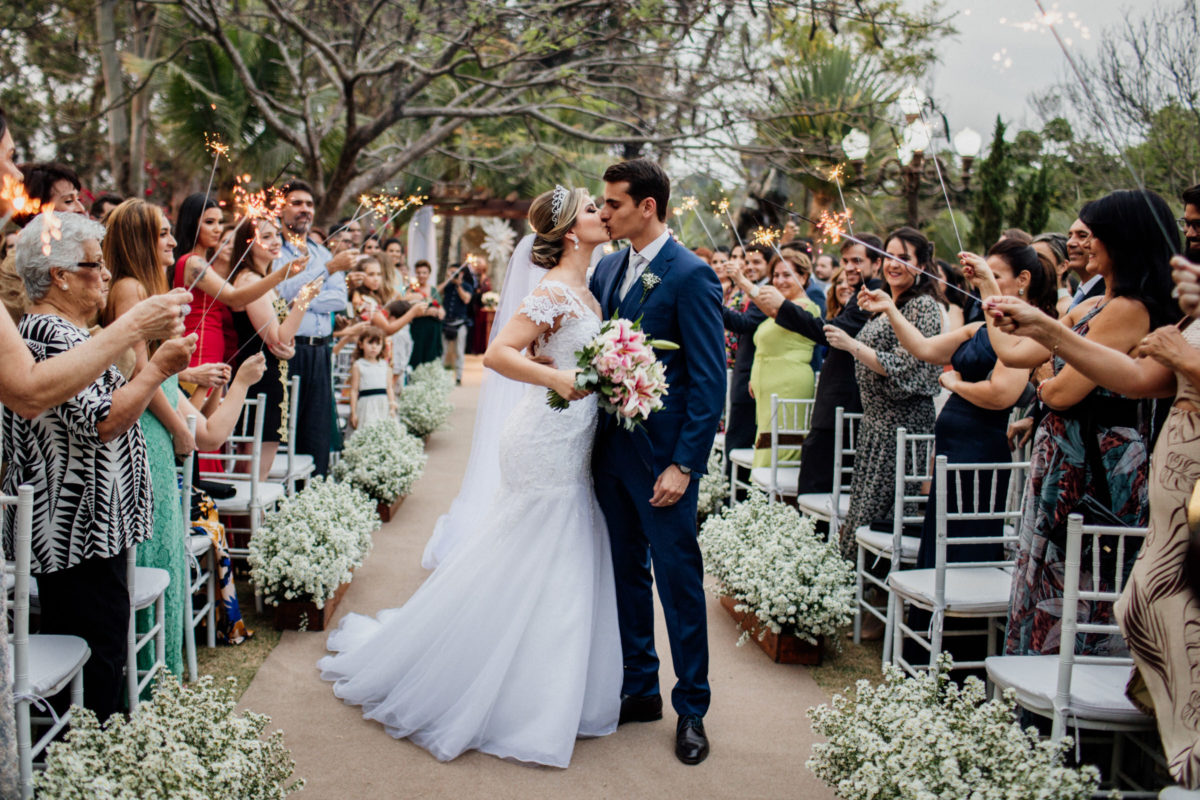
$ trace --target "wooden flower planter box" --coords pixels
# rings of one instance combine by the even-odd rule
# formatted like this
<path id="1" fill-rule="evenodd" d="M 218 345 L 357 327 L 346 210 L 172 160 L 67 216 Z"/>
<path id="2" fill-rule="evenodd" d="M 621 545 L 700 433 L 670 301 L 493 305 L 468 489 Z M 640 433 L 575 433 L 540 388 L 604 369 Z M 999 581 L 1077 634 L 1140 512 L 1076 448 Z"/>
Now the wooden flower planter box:
<path id="1" fill-rule="evenodd" d="M 750 637 L 775 663 L 792 664 L 817 665 L 822 664 L 823 646 L 823 638 L 816 646 L 791 634 L 776 634 L 767 629 L 762 638 L 763 627 L 752 613 L 735 611 L 736 600 L 728 596 L 720 596 L 721 604 L 743 630 L 750 630 Z"/>
<path id="2" fill-rule="evenodd" d="M 332 598 L 326 601 L 323 608 L 319 609 L 312 600 L 284 600 L 275 605 L 274 626 L 276 630 L 291 630 L 324 631 L 330 624 L 337 607 L 351 583 L 347 582 L 338 587 Z"/>
<path id="3" fill-rule="evenodd" d="M 406 495 L 398 497 L 389 504 L 379 501 L 377 503 L 377 511 L 383 523 L 389 522 L 396 514 L 406 498 Z"/>

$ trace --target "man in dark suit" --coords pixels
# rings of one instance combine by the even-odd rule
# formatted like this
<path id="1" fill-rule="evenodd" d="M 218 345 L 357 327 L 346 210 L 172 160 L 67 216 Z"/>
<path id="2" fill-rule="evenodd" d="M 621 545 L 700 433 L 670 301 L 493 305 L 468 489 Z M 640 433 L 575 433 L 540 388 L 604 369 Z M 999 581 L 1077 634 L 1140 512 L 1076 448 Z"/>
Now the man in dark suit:
<path id="1" fill-rule="evenodd" d="M 702 558 L 696 536 L 698 479 L 705 469 L 723 407 L 725 384 L 724 342 L 720 319 L 722 289 L 713 269 L 671 237 L 665 223 L 670 184 L 659 165 L 643 158 L 611 166 L 606 172 L 602 217 L 614 239 L 627 239 L 631 246 L 601 259 L 589 285 L 605 315 L 639 320 L 648 336 L 677 342 L 679 350 L 658 352 L 670 388 L 663 407 L 638 428 L 628 431 L 610 415 L 601 415 L 593 456 L 596 495 L 608 525 L 612 549 L 624 667 L 620 722 L 651 721 L 662 718 L 662 701 L 658 682 L 659 660 L 655 651 L 652 584 L 656 583 L 663 608 L 677 682 L 671 698 L 678 716 L 675 753 L 683 763 L 698 764 L 710 750 L 702 721 L 710 703 L 706 616 Z"/>

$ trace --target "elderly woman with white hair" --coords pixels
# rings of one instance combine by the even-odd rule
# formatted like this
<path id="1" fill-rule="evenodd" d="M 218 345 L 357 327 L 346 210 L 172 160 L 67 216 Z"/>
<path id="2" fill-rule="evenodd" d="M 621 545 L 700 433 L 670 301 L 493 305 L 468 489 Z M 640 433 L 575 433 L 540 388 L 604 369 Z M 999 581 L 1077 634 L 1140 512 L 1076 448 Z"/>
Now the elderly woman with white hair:
<path id="1" fill-rule="evenodd" d="M 119 708 L 129 610 L 125 565 L 126 549 L 150 536 L 152 492 L 144 440 L 137 420 L 162 381 L 186 367 L 195 343 L 191 337 L 164 342 L 143 371 L 129 382 L 111 366 L 75 395 L 30 419 L 5 411 L 3 448 L 9 463 L 2 489 L 12 495 L 22 483 L 35 487 L 32 571 L 38 578 L 42 633 L 77 635 L 87 641 L 92 653 L 84 671 L 85 703 L 103 720 Z M 40 363 L 88 342 L 88 329 L 106 303 L 109 276 L 99 245 L 106 230 L 99 224 L 79 214 L 42 214 L 24 228 L 15 246 L 15 266 L 32 304 L 17 327 L 34 359 Z M 9 508 L 5 520 L 6 551 L 12 553 L 13 510 Z"/>

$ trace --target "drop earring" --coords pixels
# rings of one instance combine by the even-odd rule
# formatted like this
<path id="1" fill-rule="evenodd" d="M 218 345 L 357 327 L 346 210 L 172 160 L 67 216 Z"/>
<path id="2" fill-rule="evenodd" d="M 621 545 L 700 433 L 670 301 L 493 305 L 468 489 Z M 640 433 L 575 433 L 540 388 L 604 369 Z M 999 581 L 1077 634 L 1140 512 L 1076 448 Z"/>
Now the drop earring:
<path id="1" fill-rule="evenodd" d="M 1025 293 L 1025 292 L 1024 288 L 1019 288 L 1017 293 L 1019 297 L 1023 297 Z"/>

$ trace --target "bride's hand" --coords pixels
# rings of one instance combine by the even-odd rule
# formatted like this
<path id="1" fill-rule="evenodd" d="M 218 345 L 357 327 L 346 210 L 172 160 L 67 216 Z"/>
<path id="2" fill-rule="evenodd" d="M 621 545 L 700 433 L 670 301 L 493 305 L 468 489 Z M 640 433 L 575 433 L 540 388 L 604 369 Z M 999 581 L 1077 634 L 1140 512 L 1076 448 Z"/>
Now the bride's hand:
<path id="1" fill-rule="evenodd" d="M 569 370 L 558 370 L 549 387 L 566 400 L 571 401 L 577 400 L 587 396 L 590 392 L 576 388 L 575 381 L 580 369 L 571 369 Z"/>

